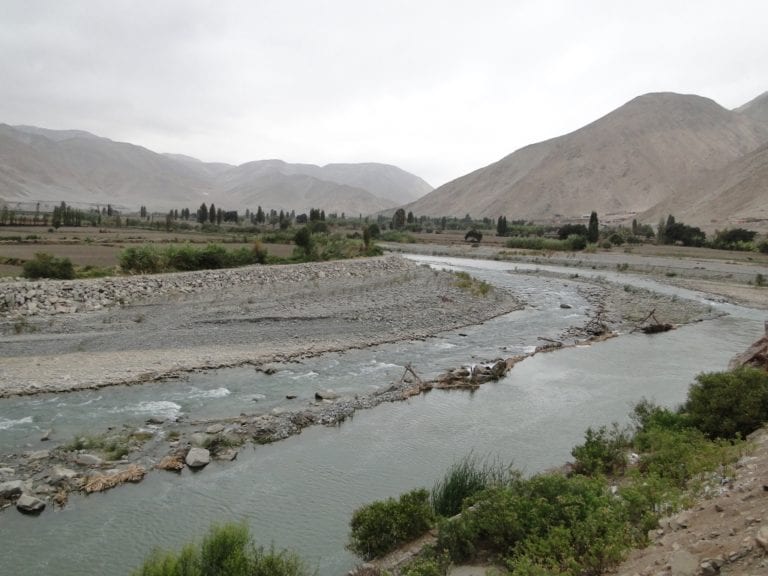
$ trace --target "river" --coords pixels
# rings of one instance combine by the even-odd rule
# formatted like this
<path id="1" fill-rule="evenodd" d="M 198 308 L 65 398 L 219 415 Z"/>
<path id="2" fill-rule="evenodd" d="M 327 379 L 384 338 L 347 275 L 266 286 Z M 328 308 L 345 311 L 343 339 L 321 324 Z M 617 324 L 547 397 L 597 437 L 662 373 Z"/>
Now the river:
<path id="1" fill-rule="evenodd" d="M 565 462 L 587 426 L 625 421 L 633 403 L 645 396 L 667 406 L 681 402 L 697 372 L 725 369 L 729 360 L 763 333 L 761 313 L 737 306 L 712 303 L 729 315 L 654 336 L 626 335 L 596 345 L 570 348 L 530 358 L 519 364 L 502 380 L 474 391 L 440 391 L 360 412 L 337 428 L 314 427 L 274 445 L 244 447 L 235 462 L 214 462 L 199 473 L 150 473 L 142 483 L 87 497 L 72 495 L 66 509 L 45 511 L 39 518 L 27 517 L 10 510 L 0 514 L 0 574 L 129 574 L 155 546 L 174 548 L 205 533 L 211 523 L 244 520 L 260 544 L 294 549 L 324 576 L 341 576 L 357 562 L 345 549 L 350 513 L 361 504 L 421 486 L 431 486 L 452 462 L 471 452 L 498 457 L 531 474 Z M 535 267 L 487 261 L 413 257 L 425 263 L 470 271 L 472 275 L 518 292 L 528 307 L 477 326 L 449 332 L 434 338 L 326 355 L 280 366 L 272 377 L 245 367 L 198 374 L 169 382 L 0 401 L 0 452 L 41 448 L 40 431 L 53 427 L 56 438 L 66 439 L 84 431 L 101 432 L 108 426 L 141 425 L 152 415 L 181 416 L 192 419 L 218 418 L 248 412 L 297 407 L 312 398 L 315 390 L 329 388 L 343 394 L 368 393 L 399 378 L 407 361 L 426 377 L 462 363 L 504 357 L 532 349 L 540 336 L 558 338 L 566 327 L 586 321 L 588 308 L 572 280 L 509 272 Z M 703 299 L 702 295 L 655 284 L 652 280 L 602 272 L 607 280 L 647 287 L 684 297 Z M 288 392 L 299 397 L 287 402 Z"/>

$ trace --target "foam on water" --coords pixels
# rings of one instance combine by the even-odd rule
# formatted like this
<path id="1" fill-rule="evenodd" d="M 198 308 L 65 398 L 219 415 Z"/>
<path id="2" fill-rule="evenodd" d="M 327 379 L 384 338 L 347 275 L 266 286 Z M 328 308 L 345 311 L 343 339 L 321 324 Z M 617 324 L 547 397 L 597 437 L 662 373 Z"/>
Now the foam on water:
<path id="1" fill-rule="evenodd" d="M 225 397 L 230 395 L 231 393 L 229 389 L 225 387 L 220 387 L 215 389 L 209 390 L 203 390 L 189 395 L 190 398 L 220 398 Z"/>
<path id="2" fill-rule="evenodd" d="M 26 417 L 14 420 L 12 419 L 7 419 L 0 417 L 0 430 L 7 430 L 21 424 L 28 424 L 33 422 L 31 415 Z"/>
<path id="3" fill-rule="evenodd" d="M 114 413 L 122 413 L 127 412 L 134 413 L 149 414 L 169 418 L 173 418 L 179 415 L 181 411 L 180 405 L 170 401 L 146 401 L 120 408 L 114 408 L 109 412 Z"/>

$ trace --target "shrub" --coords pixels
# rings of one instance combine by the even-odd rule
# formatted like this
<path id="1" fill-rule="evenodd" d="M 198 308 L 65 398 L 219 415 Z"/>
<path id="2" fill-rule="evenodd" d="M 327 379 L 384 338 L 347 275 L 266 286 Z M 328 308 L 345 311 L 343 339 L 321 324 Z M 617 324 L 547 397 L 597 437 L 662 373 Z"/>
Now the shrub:
<path id="1" fill-rule="evenodd" d="M 125 272 L 142 274 L 149 273 L 156 273 L 162 271 L 163 267 L 162 260 L 157 249 L 149 244 L 145 246 L 135 247 L 132 246 L 125 249 L 120 253 L 119 262 L 120 268 Z"/>
<path id="2" fill-rule="evenodd" d="M 305 565 L 296 555 L 284 551 L 276 552 L 273 548 L 268 551 L 254 546 L 248 528 L 243 524 L 226 524 L 222 526 L 213 526 L 200 545 L 187 545 L 178 553 L 155 550 L 144 562 L 142 566 L 133 572 L 133 576 L 306 576 L 310 573 Z"/>
<path id="3" fill-rule="evenodd" d="M 640 469 L 643 474 L 668 480 L 679 488 L 684 488 L 689 480 L 706 471 L 715 469 L 727 460 L 728 454 L 721 450 L 722 446 L 707 440 L 706 436 L 699 429 L 689 428 L 681 430 L 674 430 L 659 428 L 652 428 L 638 435 L 637 442 L 638 446 L 643 452 L 640 462 Z"/>
<path id="4" fill-rule="evenodd" d="M 575 471 L 580 474 L 590 475 L 605 474 L 609 475 L 622 472 L 626 466 L 626 450 L 630 443 L 627 431 L 619 429 L 618 425 L 614 423 L 610 431 L 604 426 L 594 431 L 591 427 L 586 430 L 584 444 L 574 447 L 571 453 L 575 460 Z"/>
<path id="5" fill-rule="evenodd" d="M 349 549 L 366 560 L 381 556 L 393 550 L 399 545 L 417 537 L 429 530 L 435 518 L 429 504 L 429 493 L 423 489 L 415 489 L 400 496 L 398 500 L 392 498 L 382 501 L 377 501 L 357 509 L 352 515 Z"/>
<path id="6" fill-rule="evenodd" d="M 738 435 L 744 437 L 758 428 L 768 420 L 768 375 L 765 371 L 750 367 L 742 367 L 733 371 L 702 374 L 697 377 L 697 382 L 691 385 L 684 408 L 694 425 L 710 438 L 732 438 Z"/>
<path id="7" fill-rule="evenodd" d="M 428 550 L 426 553 L 416 558 L 401 570 L 402 576 L 447 576 L 450 565 L 450 558 L 445 554 L 435 554 L 433 550 Z"/>
<path id="8" fill-rule="evenodd" d="M 73 279 L 75 275 L 73 264 L 68 258 L 58 258 L 46 253 L 37 253 L 32 260 L 27 261 L 23 265 L 23 269 L 22 276 L 31 279 L 47 278 L 56 279 Z"/>

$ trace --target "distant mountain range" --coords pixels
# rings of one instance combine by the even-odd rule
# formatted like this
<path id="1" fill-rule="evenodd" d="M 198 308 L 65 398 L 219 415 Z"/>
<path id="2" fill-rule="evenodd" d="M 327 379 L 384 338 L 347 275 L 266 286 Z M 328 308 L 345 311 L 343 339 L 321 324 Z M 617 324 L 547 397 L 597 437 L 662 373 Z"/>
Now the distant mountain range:
<path id="1" fill-rule="evenodd" d="M 670 93 L 653 93 L 638 97 L 603 117 L 574 132 L 520 149 L 499 161 L 445 184 L 405 207 L 414 214 L 489 217 L 504 215 L 511 219 L 545 220 L 577 218 L 596 210 L 600 216 L 612 215 L 637 216 L 642 221 L 655 223 L 661 215 L 673 213 L 683 221 L 712 228 L 737 225 L 747 218 L 768 220 L 768 92 L 735 110 L 729 111 L 708 98 Z"/>
<path id="2" fill-rule="evenodd" d="M 349 214 L 369 214 L 412 201 L 431 191 L 432 187 L 420 178 L 391 165 L 372 163 L 317 166 L 309 164 L 291 164 L 278 160 L 255 161 L 238 166 L 220 163 L 206 163 L 190 157 L 176 154 L 159 154 L 139 146 L 110 140 L 80 130 L 50 130 L 36 127 L 0 125 L 0 199 L 10 202 L 66 202 L 123 206 L 134 209 L 142 205 L 158 210 L 186 207 L 194 208 L 203 202 L 213 202 L 226 209 L 264 208 L 306 211 L 310 208 Z"/>

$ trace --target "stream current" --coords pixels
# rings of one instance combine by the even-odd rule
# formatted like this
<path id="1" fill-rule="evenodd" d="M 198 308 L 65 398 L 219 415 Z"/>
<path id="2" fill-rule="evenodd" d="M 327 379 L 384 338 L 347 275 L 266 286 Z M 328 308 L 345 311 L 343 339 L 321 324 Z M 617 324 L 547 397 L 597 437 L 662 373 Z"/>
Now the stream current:
<path id="1" fill-rule="evenodd" d="M 40 517 L 27 517 L 9 509 L 0 515 L 0 574 L 129 574 L 155 546 L 172 550 L 205 534 L 211 523 L 245 520 L 259 545 L 293 549 L 323 576 L 341 576 L 359 561 L 344 548 L 351 512 L 362 504 L 423 486 L 430 487 L 452 463 L 469 453 L 497 457 L 530 474 L 564 463 L 588 426 L 625 422 L 633 404 L 644 396 L 666 406 L 681 403 L 696 373 L 725 369 L 729 360 L 762 335 L 762 313 L 752 309 L 706 301 L 701 294 L 658 284 L 647 278 L 601 272 L 602 279 L 710 303 L 728 315 L 651 337 L 640 334 L 625 335 L 599 344 L 537 355 L 519 364 L 503 379 L 474 391 L 439 391 L 363 411 L 336 428 L 310 427 L 297 436 L 269 445 L 244 447 L 234 462 L 214 462 L 198 473 L 150 473 L 142 483 L 88 496 L 72 495 L 64 510 L 47 509 Z M 39 440 L 43 430 L 54 429 L 51 443 L 125 424 L 142 426 L 151 415 L 202 420 L 301 407 L 312 400 L 316 390 L 332 389 L 343 396 L 370 393 L 398 379 L 409 361 L 423 378 L 433 377 L 450 367 L 529 352 L 544 338 L 561 339 L 565 328 L 585 324 L 590 309 L 573 280 L 513 272 L 536 269 L 573 274 L 575 269 L 420 256 L 412 259 L 433 266 L 461 270 L 518 294 L 527 307 L 479 325 L 448 332 L 426 340 L 395 343 L 275 365 L 279 372 L 270 376 L 247 367 L 218 370 L 154 384 L 0 400 L 0 453 L 50 448 Z M 592 272 L 577 270 L 582 278 Z"/>

